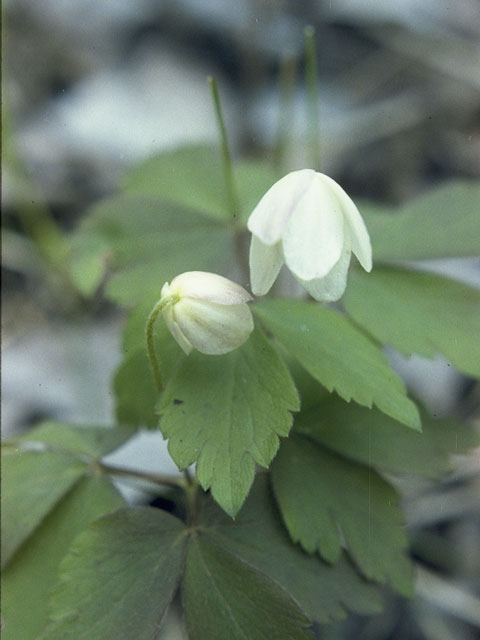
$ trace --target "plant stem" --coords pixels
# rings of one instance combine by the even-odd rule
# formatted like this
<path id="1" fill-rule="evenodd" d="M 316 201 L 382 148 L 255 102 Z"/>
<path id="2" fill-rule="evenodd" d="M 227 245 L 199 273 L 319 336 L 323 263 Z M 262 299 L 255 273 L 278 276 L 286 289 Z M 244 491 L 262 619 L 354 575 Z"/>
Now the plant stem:
<path id="1" fill-rule="evenodd" d="M 148 318 L 146 328 L 146 339 L 147 351 L 156 386 L 159 392 L 161 392 L 163 388 L 163 384 L 158 361 L 155 350 L 154 339 L 154 325 L 157 318 L 160 313 L 167 305 L 174 304 L 178 301 L 178 296 L 166 296 L 158 301 L 153 308 Z"/>
<path id="2" fill-rule="evenodd" d="M 228 202 L 230 213 L 233 219 L 237 219 L 239 211 L 239 201 L 235 183 L 232 159 L 222 112 L 217 82 L 213 76 L 209 76 L 208 80 L 214 105 L 215 112 L 220 139 L 222 152 L 224 173 Z"/>
<path id="3" fill-rule="evenodd" d="M 297 58 L 293 55 L 287 55 L 282 61 L 279 76 L 279 111 L 278 126 L 273 158 L 274 166 L 281 172 L 283 172 L 285 162 L 285 158 L 289 139 L 292 129 L 295 84 L 297 75 Z"/>
<path id="4" fill-rule="evenodd" d="M 98 462 L 97 466 L 102 472 L 117 476 L 136 478 L 141 479 L 154 484 L 158 484 L 176 488 L 185 488 L 185 484 L 184 479 L 162 474 L 154 474 L 126 468 L 113 466 L 102 462 Z"/>
<path id="5" fill-rule="evenodd" d="M 307 95 L 307 127 L 308 135 L 307 146 L 309 147 L 311 168 L 320 170 L 321 159 L 319 138 L 320 134 L 318 103 L 318 87 L 317 64 L 317 57 L 314 26 L 307 26 L 304 31 L 305 53 L 305 80 Z"/>

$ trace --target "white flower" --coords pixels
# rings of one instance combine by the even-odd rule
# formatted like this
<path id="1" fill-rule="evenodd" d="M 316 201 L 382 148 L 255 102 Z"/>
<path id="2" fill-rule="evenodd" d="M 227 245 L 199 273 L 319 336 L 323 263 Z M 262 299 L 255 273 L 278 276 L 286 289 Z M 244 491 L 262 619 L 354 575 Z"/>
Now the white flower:
<path id="1" fill-rule="evenodd" d="M 284 262 L 295 277 L 316 300 L 337 301 L 345 291 L 351 252 L 355 254 L 365 270 L 370 271 L 372 267 L 372 253 L 369 235 L 359 211 L 351 199 L 337 183 L 327 176 L 309 169 L 290 172 L 270 188 L 249 217 L 248 228 L 253 233 L 250 251 L 250 273 L 252 290 L 255 295 L 263 295 L 269 291 Z"/>
<path id="2" fill-rule="evenodd" d="M 194 348 L 203 353 L 214 355 L 224 354 L 237 348 L 248 338 L 254 327 L 251 313 L 246 302 L 252 299 L 251 295 L 239 285 L 217 274 L 193 271 L 176 276 L 170 284 L 165 283 L 162 289 L 159 303 L 168 328 L 184 352 L 188 354 Z"/>

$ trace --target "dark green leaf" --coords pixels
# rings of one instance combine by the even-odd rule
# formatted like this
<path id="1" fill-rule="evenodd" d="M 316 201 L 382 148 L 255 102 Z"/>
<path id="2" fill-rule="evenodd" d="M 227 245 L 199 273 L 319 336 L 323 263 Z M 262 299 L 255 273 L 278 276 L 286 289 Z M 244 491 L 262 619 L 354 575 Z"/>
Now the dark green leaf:
<path id="1" fill-rule="evenodd" d="M 449 454 L 461 454 L 478 444 L 478 437 L 472 429 L 453 420 L 443 419 L 432 419 L 426 412 L 422 413 L 422 433 L 404 429 L 402 425 L 374 409 L 370 410 L 353 404 L 348 404 L 338 398 L 332 396 L 307 412 L 299 415 L 295 422 L 295 429 L 305 434 L 331 449 L 354 460 L 388 471 L 434 477 L 450 468 Z"/>
<path id="2" fill-rule="evenodd" d="M 220 218 L 226 218 L 229 214 L 220 151 L 214 147 L 200 145 L 182 147 L 164 152 L 148 159 L 130 171 L 124 179 L 124 189 L 127 193 L 142 196 L 149 196 L 168 200 L 205 214 Z"/>
<path id="3" fill-rule="evenodd" d="M 480 184 L 473 182 L 459 182 L 447 183 L 412 201 L 395 211 L 388 213 L 368 213 L 368 207 L 361 208 L 372 240 L 374 260 L 379 261 L 411 260 L 463 256 L 476 256 L 480 254 Z"/>
<path id="4" fill-rule="evenodd" d="M 23 442 L 40 442 L 55 450 L 86 456 L 96 459 L 116 449 L 132 436 L 131 430 L 120 427 L 113 428 L 105 427 L 91 427 L 73 426 L 68 424 L 49 421 L 43 423 L 24 434 L 18 441 Z"/>
<path id="5" fill-rule="evenodd" d="M 454 363 L 462 372 L 480 378 L 480 292 L 463 284 L 435 275 L 392 267 L 374 269 L 371 274 L 353 273 L 344 300 L 346 310 L 354 319 L 378 339 L 407 354 L 416 353 L 428 357 L 442 354 Z"/>
<path id="6" fill-rule="evenodd" d="M 374 344 L 343 315 L 314 303 L 285 300 L 272 300 L 254 304 L 253 310 L 279 341 L 305 368 L 308 372 L 330 391 L 335 390 L 346 401 L 354 400 L 359 404 L 370 407 L 374 404 L 386 414 L 415 429 L 420 430 L 420 420 L 417 408 L 407 396 L 404 384 L 389 366 L 385 356 L 378 347 Z"/>
<path id="7" fill-rule="evenodd" d="M 8 562 L 15 552 L 32 533 L 55 505 L 83 475 L 86 470 L 86 464 L 72 456 L 50 451 L 19 451 L 2 454 L 2 510 L 1 529 L 2 551 L 2 567 Z"/>
<path id="8" fill-rule="evenodd" d="M 341 533 L 351 555 L 367 578 L 382 582 L 389 581 L 403 595 L 412 595 L 412 568 L 405 552 L 407 540 L 402 527 L 402 514 L 397 505 L 398 497 L 394 489 L 373 470 L 343 458 L 300 436 L 291 436 L 282 446 L 272 467 L 273 487 L 286 525 L 294 542 L 300 542 L 309 553 L 317 550 L 328 562 L 337 562 L 341 553 Z"/>
<path id="9" fill-rule="evenodd" d="M 181 470 L 197 461 L 197 478 L 204 489 L 211 488 L 213 496 L 226 512 L 233 516 L 238 512 L 252 484 L 255 472 L 255 462 L 267 468 L 278 448 L 279 436 L 287 436 L 293 419 L 290 412 L 299 409 L 298 395 L 287 368 L 271 344 L 260 331 L 256 330 L 241 348 L 223 356 L 206 356 L 194 351 L 183 362 L 168 383 L 159 403 L 160 427 L 165 438 L 169 438 L 169 452 Z"/>
<path id="10" fill-rule="evenodd" d="M 278 514 L 268 483 L 268 474 L 259 473 L 251 492 L 234 522 L 220 510 L 211 500 L 207 500 L 200 516 L 201 524 L 201 535 L 217 546 L 234 555 L 241 561 L 254 567 L 280 584 L 299 604 L 312 620 L 323 623 L 345 617 L 345 608 L 364 614 L 378 613 L 382 606 L 377 588 L 360 577 L 344 556 L 335 566 L 328 565 L 315 556 L 309 556 L 298 546 L 292 544 Z"/>
<path id="11" fill-rule="evenodd" d="M 177 587 L 183 565 L 187 535 L 182 523 L 171 515 L 158 509 L 139 507 L 120 510 L 96 521 L 75 540 L 60 569 L 60 581 L 53 594 L 51 622 L 42 636 L 45 640 L 148 640 L 157 636 L 159 625 Z"/>
<path id="12" fill-rule="evenodd" d="M 73 257 L 78 262 L 85 253 L 91 261 L 96 252 L 99 260 L 111 266 L 115 272 L 106 289 L 107 293 L 118 302 L 128 304 L 136 302 L 154 291 L 158 291 L 158 298 L 164 282 L 183 272 L 190 270 L 201 270 L 221 272 L 225 269 L 233 252 L 233 230 L 216 221 L 177 204 L 158 199 L 131 195 L 124 195 L 104 201 L 94 207 L 82 223 L 73 240 Z"/>
<path id="13" fill-rule="evenodd" d="M 56 581 L 59 564 L 69 548 L 75 536 L 86 528 L 93 519 L 121 506 L 123 501 L 108 479 L 101 476 L 96 475 L 82 478 L 70 492 L 58 503 L 14 557 L 2 575 L 2 640 L 34 640 L 47 624 L 48 602 L 50 592 Z"/>
<path id="14" fill-rule="evenodd" d="M 190 542 L 186 563 L 184 583 L 184 596 L 185 612 L 189 637 L 193 640 L 210 640 L 214 638 L 228 638 L 234 640 L 262 640 L 266 638 L 274 638 L 278 640 L 307 640 L 313 636 L 305 629 L 310 625 L 309 620 L 287 593 L 280 586 L 260 572 L 242 562 L 236 557 L 197 537 Z"/>

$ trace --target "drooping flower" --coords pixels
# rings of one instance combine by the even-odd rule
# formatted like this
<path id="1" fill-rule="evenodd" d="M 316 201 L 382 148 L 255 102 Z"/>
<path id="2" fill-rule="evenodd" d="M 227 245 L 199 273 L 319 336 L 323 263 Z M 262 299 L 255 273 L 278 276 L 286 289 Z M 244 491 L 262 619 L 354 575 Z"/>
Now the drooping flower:
<path id="1" fill-rule="evenodd" d="M 169 283 L 165 283 L 161 291 L 160 305 L 162 314 L 171 333 L 184 352 L 188 354 L 194 348 L 205 354 L 218 355 L 234 350 L 247 340 L 254 327 L 252 316 L 247 302 L 253 298 L 244 288 L 224 277 L 209 272 L 191 271 L 177 276 Z"/>
<path id="2" fill-rule="evenodd" d="M 337 301 L 345 291 L 349 266 L 352 252 L 356 255 L 363 268 L 369 272 L 372 267 L 372 253 L 369 235 L 364 222 L 355 204 L 340 186 L 329 177 L 310 169 L 305 169 L 289 173 L 273 185 L 262 198 L 250 216 L 248 222 L 248 228 L 252 233 L 250 252 L 250 274 L 252 290 L 255 295 L 264 295 L 270 290 L 284 262 L 295 277 L 316 300 Z"/>

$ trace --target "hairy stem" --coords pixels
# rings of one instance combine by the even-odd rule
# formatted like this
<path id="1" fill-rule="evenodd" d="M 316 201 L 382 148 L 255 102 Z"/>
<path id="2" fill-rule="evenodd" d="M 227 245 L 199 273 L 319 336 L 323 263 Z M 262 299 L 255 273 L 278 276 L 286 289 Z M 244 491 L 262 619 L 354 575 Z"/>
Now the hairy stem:
<path id="1" fill-rule="evenodd" d="M 147 351 L 152 371 L 158 391 L 162 391 L 163 387 L 162 379 L 154 343 L 154 325 L 159 314 L 167 306 L 173 304 L 178 301 L 178 296 L 167 296 L 167 297 L 160 299 L 153 308 L 148 318 L 146 328 L 146 339 Z"/>

